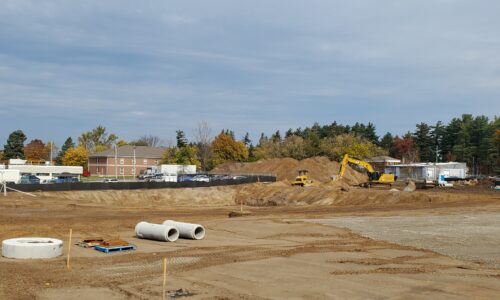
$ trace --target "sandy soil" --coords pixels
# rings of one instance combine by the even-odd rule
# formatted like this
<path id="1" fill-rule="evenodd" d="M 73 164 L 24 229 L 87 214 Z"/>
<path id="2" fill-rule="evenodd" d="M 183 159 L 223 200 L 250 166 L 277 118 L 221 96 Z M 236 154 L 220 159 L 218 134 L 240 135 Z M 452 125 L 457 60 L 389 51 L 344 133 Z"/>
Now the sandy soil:
<path id="1" fill-rule="evenodd" d="M 453 192 L 429 191 L 410 193 L 355 189 L 345 192 L 319 188 L 293 189 L 285 186 L 272 198 L 274 205 L 262 200 L 263 205 L 244 206 L 252 216 L 228 219 L 228 212 L 239 209 L 235 204 L 242 199 L 250 199 L 253 191 L 264 197 L 268 184 L 239 187 L 120 192 L 39 193 L 36 198 L 11 194 L 6 198 L 0 198 L 0 240 L 23 236 L 46 236 L 67 240 L 69 228 L 73 228 L 74 242 L 85 237 L 100 236 L 108 238 L 119 237 L 137 245 L 138 249 L 129 253 L 106 254 L 90 249 L 72 247 L 71 272 L 66 269 L 65 258 L 29 261 L 0 258 L 0 299 L 160 299 L 162 289 L 162 257 L 168 257 L 167 291 L 174 291 L 182 288 L 191 294 L 184 299 L 315 299 L 338 298 L 355 299 L 378 298 L 450 298 L 457 299 L 486 298 L 495 299 L 500 293 L 500 271 L 493 260 L 462 257 L 462 244 L 447 241 L 447 252 L 438 252 L 439 239 L 422 240 L 416 245 L 378 235 L 371 238 L 361 229 L 349 229 L 345 224 L 335 225 L 314 224 L 304 219 L 333 219 L 406 218 L 405 230 L 420 222 L 420 217 L 436 221 L 437 227 L 427 227 L 425 231 L 443 235 L 444 229 L 455 227 L 462 217 L 487 214 L 494 219 L 500 216 L 500 198 L 498 193 L 482 190 Z M 199 241 L 179 240 L 173 244 L 134 238 L 134 229 L 138 221 L 160 222 L 166 219 L 202 223 L 207 229 L 206 239 Z M 480 241 L 494 243 L 499 239 L 491 226 L 477 226 L 465 233 L 466 238 L 475 239 L 481 249 Z M 371 230 L 376 233 L 386 228 L 399 226 L 399 222 L 390 220 Z"/>

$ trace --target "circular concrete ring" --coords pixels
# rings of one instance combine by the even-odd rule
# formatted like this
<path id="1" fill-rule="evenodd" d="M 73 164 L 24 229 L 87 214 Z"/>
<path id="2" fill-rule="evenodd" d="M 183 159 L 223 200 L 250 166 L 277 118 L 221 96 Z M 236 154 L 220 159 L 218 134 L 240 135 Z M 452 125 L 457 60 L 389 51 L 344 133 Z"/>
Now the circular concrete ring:
<path id="1" fill-rule="evenodd" d="M 17 238 L 5 240 L 2 243 L 2 256 L 9 258 L 22 259 L 34 259 L 53 258 L 62 255 L 63 243 L 61 240 L 51 238 L 35 237 L 26 237 L 22 238 Z"/>

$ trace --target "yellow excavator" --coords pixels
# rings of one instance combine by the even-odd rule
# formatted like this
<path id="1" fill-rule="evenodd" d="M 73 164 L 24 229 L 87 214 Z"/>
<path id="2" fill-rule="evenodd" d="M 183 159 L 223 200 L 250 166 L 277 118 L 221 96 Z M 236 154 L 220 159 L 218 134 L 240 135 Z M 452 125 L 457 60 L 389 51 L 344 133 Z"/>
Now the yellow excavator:
<path id="1" fill-rule="evenodd" d="M 368 187 L 375 184 L 383 184 L 391 186 L 395 181 L 397 179 L 394 174 L 390 174 L 380 173 L 374 170 L 372 166 L 368 162 L 361 160 L 349 157 L 349 155 L 345 154 L 341 163 L 339 175 L 339 179 L 343 177 L 346 171 L 348 163 L 351 163 L 357 165 L 366 169 L 368 177 L 369 178 L 367 183 L 362 184 L 363 186 Z"/>

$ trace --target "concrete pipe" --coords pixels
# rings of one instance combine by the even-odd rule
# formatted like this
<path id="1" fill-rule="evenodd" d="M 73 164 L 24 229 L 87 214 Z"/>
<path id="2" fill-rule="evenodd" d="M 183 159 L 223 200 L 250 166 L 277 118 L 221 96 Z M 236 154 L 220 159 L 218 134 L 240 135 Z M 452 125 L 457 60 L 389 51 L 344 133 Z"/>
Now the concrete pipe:
<path id="1" fill-rule="evenodd" d="M 33 259 L 54 258 L 62 255 L 63 242 L 60 240 L 51 238 L 35 237 L 26 237 L 22 238 L 15 238 L 2 241 L 2 256 L 9 258 L 22 259 Z"/>
<path id="2" fill-rule="evenodd" d="M 148 239 L 162 241 L 172 242 L 176 241 L 179 237 L 179 233 L 178 229 L 172 226 L 164 225 L 160 224 L 156 224 L 145 222 L 140 222 L 136 225 L 135 230 L 136 236 L 143 239 Z"/>
<path id="3" fill-rule="evenodd" d="M 163 222 L 163 224 L 164 225 L 172 226 L 178 229 L 181 238 L 200 240 L 204 238 L 205 236 L 205 230 L 203 226 L 199 224 L 186 223 L 182 222 L 178 222 L 170 220 L 167 220 Z"/>

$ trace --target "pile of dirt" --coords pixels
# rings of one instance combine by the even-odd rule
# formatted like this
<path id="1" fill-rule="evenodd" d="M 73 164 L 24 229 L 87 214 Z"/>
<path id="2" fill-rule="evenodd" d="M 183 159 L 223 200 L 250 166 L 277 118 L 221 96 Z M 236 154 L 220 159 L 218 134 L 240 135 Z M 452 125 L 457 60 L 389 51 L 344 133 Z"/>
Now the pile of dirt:
<path id="1" fill-rule="evenodd" d="M 349 205 L 383 205 L 403 203 L 418 203 L 425 204 L 435 201 L 439 202 L 453 200 L 445 197 L 431 197 L 425 194 L 409 193 L 395 193 L 388 190 L 353 188 L 347 193 L 343 187 L 342 182 L 325 183 L 320 186 L 300 187 L 292 187 L 281 182 L 270 184 L 257 184 L 244 186 L 238 190 L 235 199 L 236 204 L 241 202 L 249 206 L 277 206 L 300 205 L 336 205 L 340 206 Z"/>
<path id="2" fill-rule="evenodd" d="M 65 205 L 76 205 L 126 207 L 159 207 L 182 206 L 216 206 L 233 205 L 236 192 L 235 188 L 231 187 L 208 187 L 206 188 L 186 188 L 139 190 L 119 190 L 97 191 L 79 191 L 57 192 L 42 192 L 38 194 L 43 199 L 64 199 Z"/>
<path id="3" fill-rule="evenodd" d="M 339 162 L 331 161 L 326 157 L 312 157 L 300 161 L 290 158 L 282 158 L 266 159 L 255 162 L 249 163 L 227 162 L 214 169 L 212 173 L 244 174 L 255 173 L 269 173 L 277 175 L 277 181 L 285 181 L 292 182 L 297 175 L 299 170 L 305 169 L 309 171 L 309 179 L 323 183 L 330 182 L 332 175 L 338 175 L 340 167 Z M 366 175 L 359 173 L 348 166 L 346 173 L 344 178 L 349 185 L 357 185 L 367 181 Z"/>

